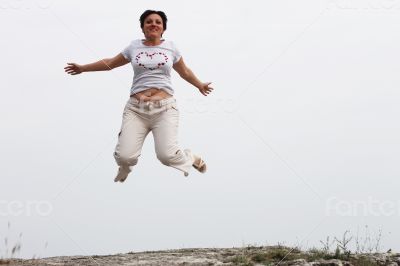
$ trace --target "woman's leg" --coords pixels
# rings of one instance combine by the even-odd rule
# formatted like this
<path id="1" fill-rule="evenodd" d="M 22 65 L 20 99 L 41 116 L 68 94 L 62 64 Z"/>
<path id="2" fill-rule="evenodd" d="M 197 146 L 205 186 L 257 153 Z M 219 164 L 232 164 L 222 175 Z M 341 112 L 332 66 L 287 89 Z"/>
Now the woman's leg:
<path id="1" fill-rule="evenodd" d="M 178 145 L 178 134 L 179 116 L 179 112 L 176 106 L 176 103 L 171 103 L 165 111 L 161 112 L 157 119 L 153 124 L 152 130 L 157 158 L 165 165 L 173 167 L 184 172 L 185 176 L 189 175 L 189 170 L 191 169 L 194 162 L 194 156 L 189 149 L 181 150 Z"/>
<path id="2" fill-rule="evenodd" d="M 137 164 L 145 138 L 150 130 L 149 124 L 139 113 L 134 111 L 134 109 L 130 108 L 128 104 L 124 111 L 123 116 L 122 124 L 120 132 L 118 136 L 118 142 L 115 149 L 114 156 L 116 161 L 119 166 L 119 171 L 114 181 L 116 182 L 118 181 L 123 182 L 131 171 L 131 167 Z"/>

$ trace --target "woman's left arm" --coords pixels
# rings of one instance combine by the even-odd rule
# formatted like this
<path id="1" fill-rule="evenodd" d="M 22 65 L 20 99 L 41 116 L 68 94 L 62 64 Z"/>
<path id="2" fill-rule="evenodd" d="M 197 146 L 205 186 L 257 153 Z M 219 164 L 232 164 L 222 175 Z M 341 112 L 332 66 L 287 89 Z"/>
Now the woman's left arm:
<path id="1" fill-rule="evenodd" d="M 198 88 L 201 93 L 205 96 L 206 96 L 214 89 L 208 85 L 212 83 L 210 82 L 202 83 L 194 74 L 185 64 L 182 57 L 181 56 L 180 60 L 173 65 L 174 70 L 185 80 L 197 88 Z"/>

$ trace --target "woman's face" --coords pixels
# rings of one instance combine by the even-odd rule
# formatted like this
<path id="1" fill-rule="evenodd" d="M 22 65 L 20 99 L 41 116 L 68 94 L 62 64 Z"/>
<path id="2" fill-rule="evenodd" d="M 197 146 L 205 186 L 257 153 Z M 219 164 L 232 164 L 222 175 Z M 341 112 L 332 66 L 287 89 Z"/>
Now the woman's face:
<path id="1" fill-rule="evenodd" d="M 164 31 L 163 26 L 163 21 L 161 17 L 157 14 L 150 14 L 145 18 L 143 28 L 143 32 L 146 38 L 148 39 L 161 38 L 163 31 Z"/>

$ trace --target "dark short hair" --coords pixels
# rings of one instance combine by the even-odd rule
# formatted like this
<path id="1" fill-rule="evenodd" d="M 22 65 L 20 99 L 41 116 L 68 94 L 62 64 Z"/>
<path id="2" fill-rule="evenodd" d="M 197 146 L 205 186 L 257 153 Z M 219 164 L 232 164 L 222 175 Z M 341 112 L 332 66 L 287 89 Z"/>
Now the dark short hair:
<path id="1" fill-rule="evenodd" d="M 164 31 L 167 29 L 167 18 L 166 14 L 163 11 L 147 10 L 143 12 L 143 13 L 140 17 L 140 25 L 143 30 L 144 24 L 144 22 L 147 17 L 148 16 L 152 14 L 157 14 L 162 18 Z"/>

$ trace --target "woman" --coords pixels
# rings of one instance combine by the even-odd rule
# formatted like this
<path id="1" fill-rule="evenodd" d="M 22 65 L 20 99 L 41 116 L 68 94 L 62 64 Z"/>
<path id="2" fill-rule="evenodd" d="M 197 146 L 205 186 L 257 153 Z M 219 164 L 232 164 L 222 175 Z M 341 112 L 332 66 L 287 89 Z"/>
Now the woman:
<path id="1" fill-rule="evenodd" d="M 170 78 L 170 74 L 172 67 L 184 79 L 199 89 L 200 93 L 206 96 L 214 89 L 210 86 L 211 82 L 202 83 L 185 64 L 179 52 L 173 42 L 162 39 L 162 35 L 167 28 L 167 17 L 163 11 L 146 10 L 140 17 L 140 25 L 145 38 L 141 40 L 135 40 L 114 58 L 104 59 L 91 64 L 81 65 L 74 63 L 70 63 L 64 68 L 67 73 L 73 75 L 91 71 L 105 71 L 131 63 L 134 71 L 133 83 L 130 92 L 130 98 L 126 104 L 123 114 L 122 126 L 118 136 L 118 142 L 115 149 L 114 157 L 119 167 L 118 173 L 114 180 L 116 182 L 124 182 L 131 170 L 132 166 L 137 164 L 145 138 L 151 130 L 153 135 L 157 157 L 162 163 L 182 171 L 186 177 L 192 166 L 203 174 L 206 170 L 206 165 L 202 158 L 192 153 L 189 149 L 181 150 L 178 145 L 177 138 L 179 114 L 175 100 L 173 96 L 174 92 Z"/>

